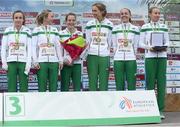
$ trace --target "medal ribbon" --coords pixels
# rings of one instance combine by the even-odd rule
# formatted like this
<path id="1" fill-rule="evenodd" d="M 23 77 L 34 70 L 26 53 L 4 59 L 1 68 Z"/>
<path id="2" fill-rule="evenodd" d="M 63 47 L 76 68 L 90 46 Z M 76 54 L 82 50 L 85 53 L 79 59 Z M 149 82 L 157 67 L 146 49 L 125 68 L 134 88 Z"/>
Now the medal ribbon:
<path id="1" fill-rule="evenodd" d="M 18 30 L 17 33 L 14 29 L 15 39 L 16 43 L 19 43 L 19 37 L 20 35 Z"/>
<path id="2" fill-rule="evenodd" d="M 151 23 L 152 30 L 155 32 L 155 31 L 159 31 L 159 25 L 156 23 L 154 23 L 154 27 L 152 23 Z M 157 27 L 156 28 L 156 26 L 157 26 Z"/>
<path id="3" fill-rule="evenodd" d="M 46 29 L 49 29 L 45 27 L 45 34 L 47 39 L 48 47 L 50 44 L 50 40 L 49 42 L 50 38 L 50 29 L 49 31 Z"/>
<path id="4" fill-rule="evenodd" d="M 125 26 L 124 25 L 123 31 L 123 35 L 126 40 L 127 40 L 129 31 L 130 30 L 130 26 L 128 26 L 128 30 L 127 31 Z"/>
<path id="5" fill-rule="evenodd" d="M 101 27 L 101 23 L 99 21 L 99 25 L 96 19 L 96 30 L 98 38 L 100 37 Z"/>

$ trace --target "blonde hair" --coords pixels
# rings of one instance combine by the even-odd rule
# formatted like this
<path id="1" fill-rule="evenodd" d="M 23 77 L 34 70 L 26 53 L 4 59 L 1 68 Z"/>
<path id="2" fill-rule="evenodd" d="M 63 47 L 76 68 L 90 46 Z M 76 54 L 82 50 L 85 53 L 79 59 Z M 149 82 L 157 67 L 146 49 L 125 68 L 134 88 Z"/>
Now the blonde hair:
<path id="1" fill-rule="evenodd" d="M 44 19 L 48 17 L 49 12 L 53 12 L 51 10 L 47 9 L 45 10 L 44 10 L 39 14 L 38 14 L 36 18 L 36 22 L 38 25 L 42 25 L 44 20 Z"/>

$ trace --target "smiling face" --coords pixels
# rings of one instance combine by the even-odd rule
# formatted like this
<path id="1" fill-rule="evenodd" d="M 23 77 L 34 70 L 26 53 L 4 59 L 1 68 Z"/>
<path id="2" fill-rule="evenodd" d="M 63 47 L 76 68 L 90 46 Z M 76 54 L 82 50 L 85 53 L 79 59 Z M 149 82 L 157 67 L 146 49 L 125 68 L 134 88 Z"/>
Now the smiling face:
<path id="1" fill-rule="evenodd" d="M 93 6 L 92 7 L 92 13 L 94 17 L 95 18 L 99 20 L 103 18 L 103 13 L 97 8 L 99 7 Z"/>
<path id="2" fill-rule="evenodd" d="M 124 23 L 128 23 L 129 22 L 131 18 L 131 14 L 129 10 L 124 8 L 125 9 L 120 10 L 120 17 L 122 22 Z"/>
<path id="3" fill-rule="evenodd" d="M 18 12 L 14 14 L 13 17 L 14 26 L 17 28 L 21 27 L 24 23 L 24 17 L 22 13 L 20 12 Z"/>
<path id="4" fill-rule="evenodd" d="M 75 28 L 76 21 L 76 17 L 73 15 L 68 15 L 66 20 L 66 24 L 69 30 L 70 29 L 71 29 Z"/>
<path id="5" fill-rule="evenodd" d="M 149 14 L 151 21 L 155 22 L 159 22 L 158 21 L 160 18 L 160 9 L 158 8 L 153 8 L 151 11 L 151 8 Z"/>

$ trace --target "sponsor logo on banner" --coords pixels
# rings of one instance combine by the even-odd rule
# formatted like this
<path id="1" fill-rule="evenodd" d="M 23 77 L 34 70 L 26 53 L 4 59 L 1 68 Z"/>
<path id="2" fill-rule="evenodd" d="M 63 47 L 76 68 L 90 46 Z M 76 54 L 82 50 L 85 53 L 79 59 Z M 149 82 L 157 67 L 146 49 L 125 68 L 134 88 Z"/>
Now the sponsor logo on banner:
<path id="1" fill-rule="evenodd" d="M 169 34 L 170 39 L 171 41 L 174 40 L 180 40 L 180 38 L 179 34 Z"/>
<path id="2" fill-rule="evenodd" d="M 145 80 L 145 75 L 143 74 L 139 75 L 137 75 L 136 78 L 137 81 L 141 80 Z"/>
<path id="3" fill-rule="evenodd" d="M 167 69 L 167 74 L 180 74 L 180 66 L 174 67 L 168 66 Z"/>
<path id="4" fill-rule="evenodd" d="M 142 81 L 136 81 L 136 87 L 139 88 L 145 88 L 145 81 L 144 80 Z"/>
<path id="5" fill-rule="evenodd" d="M 180 93 L 180 88 L 176 87 L 178 88 L 174 87 L 170 88 L 172 87 L 168 88 L 167 89 L 167 93 Z"/>
<path id="6" fill-rule="evenodd" d="M 25 22 L 26 26 L 28 24 L 35 24 L 35 19 L 33 18 L 27 18 Z"/>
<path id="7" fill-rule="evenodd" d="M 93 17 L 92 13 L 83 13 L 83 17 L 86 18 L 93 18 Z"/>
<path id="8" fill-rule="evenodd" d="M 10 12 L 1 12 L 0 15 L 1 20 L 3 18 L 12 18 L 12 13 Z"/>
<path id="9" fill-rule="evenodd" d="M 132 101 L 125 97 L 122 97 L 122 99 L 119 104 L 120 109 L 122 109 L 122 110 L 126 108 L 130 110 L 131 109 L 133 108 Z"/>
<path id="10" fill-rule="evenodd" d="M 180 81 L 180 74 L 166 74 L 167 81 L 171 81 L 175 80 L 176 81 Z"/>
<path id="11" fill-rule="evenodd" d="M 60 19 L 54 19 L 53 21 L 53 25 L 60 25 Z"/>
<path id="12" fill-rule="evenodd" d="M 180 47 L 180 42 L 179 41 L 175 41 L 170 41 L 170 46 L 175 47 Z M 174 37 L 175 39 L 174 40 L 176 39 L 179 40 L 180 40 L 179 36 L 178 34 L 178 39 L 176 36 Z"/>
<path id="13" fill-rule="evenodd" d="M 27 19 L 28 18 L 36 18 L 36 17 L 38 14 L 38 12 L 24 12 L 24 13 Z"/>
<path id="14" fill-rule="evenodd" d="M 2 69 L 0 69 L 0 73 L 1 75 L 6 74 L 7 74 L 7 71 Z"/>
<path id="15" fill-rule="evenodd" d="M 144 74 L 145 72 L 144 66 L 138 66 L 137 69 L 137 74 Z"/>
<path id="16" fill-rule="evenodd" d="M 179 28 L 169 28 L 170 33 L 180 33 L 180 32 Z"/>
<path id="17" fill-rule="evenodd" d="M 167 87 L 180 87 L 180 81 L 167 81 L 166 85 L 167 83 Z"/>
<path id="18" fill-rule="evenodd" d="M 137 60 L 137 66 L 144 66 L 145 64 L 144 60 Z"/>
<path id="19" fill-rule="evenodd" d="M 177 60 L 169 60 L 167 61 L 167 66 L 180 66 L 180 61 Z M 179 60 L 180 60 L 180 55 L 178 56 L 178 55 L 174 55 L 174 54 L 172 54 L 172 57 L 171 57 L 172 59 L 178 59 L 179 58 Z M 173 57 L 173 58 L 172 57 Z"/>
<path id="20" fill-rule="evenodd" d="M 73 6 L 73 0 L 45 0 L 45 5 L 48 6 Z"/>
<path id="21" fill-rule="evenodd" d="M 165 19 L 170 20 L 179 20 L 179 19 L 178 15 L 174 14 L 168 14 L 164 15 L 165 17 Z"/>
<path id="22" fill-rule="evenodd" d="M 120 19 L 120 13 L 107 13 L 107 18 L 112 19 Z"/>
<path id="23" fill-rule="evenodd" d="M 169 26 L 170 27 L 179 27 L 179 21 L 165 21 L 165 24 Z"/>
<path id="24" fill-rule="evenodd" d="M 122 96 L 119 103 L 119 109 L 122 110 L 126 112 L 141 112 L 139 111 L 144 112 L 150 111 L 150 107 L 151 108 L 155 106 L 155 101 L 153 100 L 136 100 L 131 98 L 131 99 L 128 98 L 124 96 Z"/>

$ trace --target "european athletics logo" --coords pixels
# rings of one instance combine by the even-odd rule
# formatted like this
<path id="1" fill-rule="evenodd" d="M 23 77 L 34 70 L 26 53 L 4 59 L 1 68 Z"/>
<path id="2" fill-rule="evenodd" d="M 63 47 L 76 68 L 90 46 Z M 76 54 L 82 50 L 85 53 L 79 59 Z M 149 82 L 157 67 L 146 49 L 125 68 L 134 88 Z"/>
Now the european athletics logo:
<path id="1" fill-rule="evenodd" d="M 126 107 L 129 109 L 133 108 L 132 103 L 132 101 L 125 97 L 122 97 L 122 100 L 120 101 L 119 106 L 122 110 Z"/>

